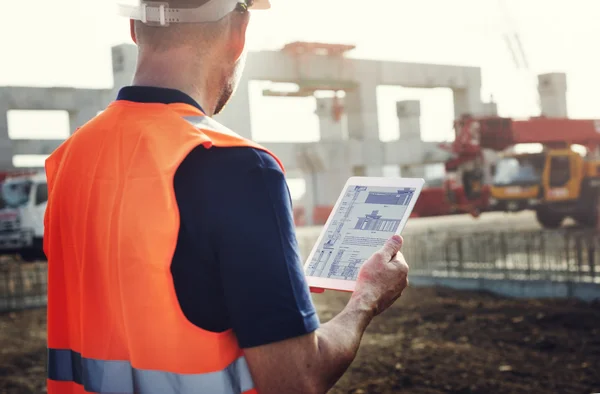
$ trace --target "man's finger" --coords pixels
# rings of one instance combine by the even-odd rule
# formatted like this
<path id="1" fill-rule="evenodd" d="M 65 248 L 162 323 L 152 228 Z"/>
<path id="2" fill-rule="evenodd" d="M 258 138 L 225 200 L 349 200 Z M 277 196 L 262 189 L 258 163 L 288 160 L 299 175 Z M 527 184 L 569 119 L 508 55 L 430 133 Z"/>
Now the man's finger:
<path id="1" fill-rule="evenodd" d="M 403 238 L 399 235 L 395 235 L 385 243 L 380 252 L 385 262 L 390 262 L 395 255 L 401 250 L 403 242 Z"/>

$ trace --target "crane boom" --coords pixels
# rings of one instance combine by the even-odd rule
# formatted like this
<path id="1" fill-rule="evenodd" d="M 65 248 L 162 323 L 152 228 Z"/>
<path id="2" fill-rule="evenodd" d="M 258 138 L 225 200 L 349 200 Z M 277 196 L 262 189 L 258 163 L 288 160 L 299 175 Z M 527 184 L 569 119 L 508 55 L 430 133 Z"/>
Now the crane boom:
<path id="1" fill-rule="evenodd" d="M 508 118 L 491 117 L 487 118 L 464 118 L 456 123 L 456 139 L 452 147 L 455 154 L 475 153 L 482 149 L 490 149 L 496 151 L 501 151 L 516 144 L 537 143 L 552 147 L 568 146 L 572 144 L 579 144 L 588 147 L 600 146 L 600 120 L 589 120 L 554 118 L 534 118 L 526 120 L 513 120 Z"/>
<path id="2" fill-rule="evenodd" d="M 512 122 L 513 134 L 516 143 L 538 143 L 546 145 L 558 145 L 562 144 L 566 145 L 577 144 L 587 146 L 596 146 L 600 145 L 600 120 L 594 120 L 568 119 L 536 118 L 525 121 L 516 121 Z"/>

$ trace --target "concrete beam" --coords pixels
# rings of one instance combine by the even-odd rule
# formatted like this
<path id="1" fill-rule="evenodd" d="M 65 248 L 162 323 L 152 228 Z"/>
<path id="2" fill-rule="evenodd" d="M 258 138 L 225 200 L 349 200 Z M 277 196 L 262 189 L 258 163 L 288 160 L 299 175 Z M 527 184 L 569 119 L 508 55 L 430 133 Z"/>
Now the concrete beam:
<path id="1" fill-rule="evenodd" d="M 0 103 L 9 110 L 65 110 L 71 112 L 77 112 L 84 107 L 93 107 L 99 110 L 105 107 L 108 103 L 110 90 L 96 89 L 85 89 L 58 87 L 47 88 L 29 87 L 4 87 L 0 89 Z"/>
<path id="2" fill-rule="evenodd" d="M 342 60 L 330 57 L 317 55 L 307 55 L 302 58 L 300 70 L 304 79 L 317 80 L 325 79 L 358 81 L 364 84 L 366 80 L 374 85 L 391 85 L 420 88 L 428 88 L 443 87 L 453 89 L 469 89 L 481 87 L 481 72 L 479 68 L 473 67 L 412 63 L 346 58 Z M 292 83 L 297 81 L 299 77 L 297 68 L 293 58 L 285 53 L 278 51 L 260 51 L 248 53 L 244 77 L 250 80 L 261 80 Z"/>
<path id="3" fill-rule="evenodd" d="M 343 144 L 333 141 L 323 141 L 312 143 L 264 143 L 264 147 L 270 150 L 280 158 L 289 171 L 301 170 L 307 173 L 337 170 L 347 167 L 378 164 L 385 165 L 396 165 L 407 166 L 425 164 L 434 164 L 443 162 L 449 159 L 451 155 L 439 147 L 439 142 L 424 142 L 417 140 L 399 140 L 386 142 L 376 141 L 365 141 L 347 140 Z M 313 159 L 313 164 L 304 164 L 302 160 Z"/>
<path id="4" fill-rule="evenodd" d="M 334 80 L 339 81 L 358 82 L 358 88 L 347 93 L 345 104 L 347 112 L 348 136 L 353 139 L 379 139 L 379 130 L 377 106 L 377 86 L 386 85 L 423 88 L 451 88 L 454 93 L 456 118 L 466 113 L 477 115 L 485 113 L 486 109 L 481 100 L 481 70 L 476 67 L 453 66 L 346 58 L 338 58 L 316 55 L 303 55 L 298 65 L 292 56 L 279 51 L 261 51 L 248 53 L 245 70 L 237 91 L 224 111 L 216 119 L 245 137 L 251 137 L 251 125 L 250 102 L 248 86 L 250 81 L 258 80 L 287 83 L 295 83 L 300 79 L 318 81 Z"/>
<path id="5" fill-rule="evenodd" d="M 270 150 L 282 160 L 287 170 L 291 172 L 301 171 L 310 172 L 314 168 L 319 172 L 329 170 L 339 170 L 346 165 L 357 166 L 366 164 L 381 163 L 385 165 L 411 165 L 433 163 L 440 163 L 447 159 L 447 153 L 437 147 L 438 143 L 421 143 L 417 141 L 396 141 L 386 142 L 366 141 L 362 142 L 356 141 L 348 141 L 343 145 L 333 142 L 305 143 L 294 144 L 284 143 L 264 143 L 264 147 Z M 45 155 L 52 153 L 64 140 L 12 140 L 12 150 L 17 154 Z M 314 162 L 309 166 L 304 165 L 300 162 L 304 152 L 310 152 Z M 369 159 L 377 155 L 377 159 Z"/>
<path id="6" fill-rule="evenodd" d="M 481 79 L 479 68 L 473 67 L 412 63 L 346 58 L 338 58 L 316 55 L 306 55 L 301 58 L 300 70 L 304 79 L 318 80 L 327 79 L 342 81 L 363 81 L 365 77 L 377 85 L 394 85 L 423 88 L 444 87 L 455 89 L 461 89 L 472 88 L 472 82 Z M 280 51 L 259 51 L 248 53 L 244 75 L 245 80 L 260 80 L 282 82 L 294 82 L 298 80 L 298 70 L 294 57 Z M 123 44 L 113 48 L 113 70 L 115 74 L 115 85 L 124 85 L 129 83 L 136 64 L 136 46 L 128 44 Z"/>
<path id="7" fill-rule="evenodd" d="M 263 80 L 281 82 L 297 82 L 299 78 L 318 81 L 332 80 L 337 81 L 360 82 L 355 90 L 349 91 L 345 99 L 348 135 L 340 135 L 341 124 L 333 133 L 323 132 L 323 141 L 317 144 L 267 144 L 282 160 L 288 169 L 292 171 L 306 167 L 307 158 L 318 171 L 351 171 L 353 167 L 362 167 L 366 175 L 381 175 L 383 165 L 391 164 L 408 165 L 436 159 L 443 156 L 429 145 L 414 141 L 397 141 L 383 144 L 379 139 L 377 85 L 395 85 L 424 88 L 445 87 L 454 90 L 456 114 L 475 113 L 481 109 L 480 93 L 481 75 L 479 68 L 382 61 L 309 55 L 303 56 L 299 65 L 292 56 L 279 51 L 249 52 L 245 71 L 236 93 L 223 113 L 217 119 L 244 137 L 252 138 L 249 80 Z M 115 88 L 101 90 L 93 89 L 12 87 L 0 88 L 0 112 L 12 109 L 33 110 L 65 110 L 69 112 L 72 131 L 94 116 L 113 100 L 119 87 L 130 83 L 137 63 L 137 50 L 135 45 L 117 45 L 112 51 Z M 0 168 L 12 167 L 12 154 L 48 154 L 59 145 L 61 141 L 44 141 L 8 140 L 6 119 L 0 121 Z M 326 122 L 320 122 L 328 127 L 333 126 Z"/>
<path id="8" fill-rule="evenodd" d="M 63 140 L 11 140 L 12 142 L 13 151 L 15 155 L 49 155 L 65 141 Z"/>
<path id="9" fill-rule="evenodd" d="M 63 110 L 69 113 L 70 133 L 94 117 L 98 111 L 106 107 L 111 100 L 110 90 L 100 89 L 85 89 L 58 87 L 45 88 L 31 87 L 1 87 L 0 92 L 0 149 L 0 170 L 9 170 L 13 168 L 13 155 L 49 155 L 64 141 L 60 140 L 11 140 L 8 133 L 7 112 L 11 110 Z"/>

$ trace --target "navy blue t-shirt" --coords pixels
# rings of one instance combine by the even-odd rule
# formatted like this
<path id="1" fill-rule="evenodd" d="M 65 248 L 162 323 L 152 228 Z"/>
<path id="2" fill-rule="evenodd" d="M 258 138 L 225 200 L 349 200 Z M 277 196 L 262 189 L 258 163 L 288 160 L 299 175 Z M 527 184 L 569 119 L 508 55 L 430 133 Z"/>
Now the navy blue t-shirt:
<path id="1" fill-rule="evenodd" d="M 291 200 L 284 174 L 274 158 L 263 151 L 247 147 L 206 149 L 200 145 L 186 157 L 175 174 L 174 187 L 181 218 L 178 241 L 171 267 L 175 288 L 181 308 L 188 320 L 202 329 L 214 332 L 222 332 L 232 328 L 236 334 L 242 349 L 259 346 L 307 334 L 317 329 L 319 322 L 303 272 L 296 239 Z M 191 97 L 177 90 L 147 87 L 126 87 L 119 92 L 118 100 L 168 103 L 183 102 L 201 108 Z"/>

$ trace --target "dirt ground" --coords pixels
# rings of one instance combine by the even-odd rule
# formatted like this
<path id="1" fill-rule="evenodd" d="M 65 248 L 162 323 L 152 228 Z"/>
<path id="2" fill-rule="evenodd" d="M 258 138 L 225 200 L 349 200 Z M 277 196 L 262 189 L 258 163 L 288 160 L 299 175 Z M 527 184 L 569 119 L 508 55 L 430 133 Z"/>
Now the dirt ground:
<path id="1" fill-rule="evenodd" d="M 438 288 L 419 289 L 411 288 L 397 305 L 374 321 L 364 339 L 358 357 L 346 375 L 331 392 L 336 394 L 347 393 L 473 394 L 478 393 L 551 393 L 580 394 L 600 392 L 600 303 L 590 304 L 573 301 L 507 299 L 484 293 L 462 292 Z M 45 362 L 45 310 L 34 310 L 0 316 L 0 394 L 36 394 L 44 391 Z M 344 307 L 347 295 L 335 293 L 314 296 L 324 322 Z"/>

